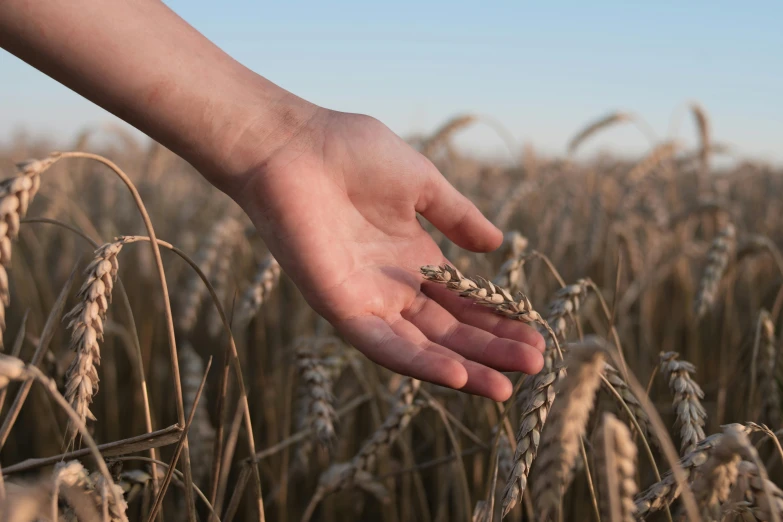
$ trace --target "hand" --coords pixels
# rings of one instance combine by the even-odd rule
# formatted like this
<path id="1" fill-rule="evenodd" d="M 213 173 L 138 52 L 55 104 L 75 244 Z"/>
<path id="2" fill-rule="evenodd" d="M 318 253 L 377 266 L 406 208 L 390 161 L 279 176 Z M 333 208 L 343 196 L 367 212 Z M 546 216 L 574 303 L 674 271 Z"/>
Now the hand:
<path id="1" fill-rule="evenodd" d="M 502 318 L 434 284 L 422 282 L 419 266 L 446 262 L 442 252 L 416 219 L 418 212 L 460 246 L 478 252 L 494 250 L 502 242 L 502 234 L 423 157 L 378 121 L 368 117 L 313 108 L 297 129 L 272 154 L 245 175 L 242 189 L 234 196 L 250 216 L 276 258 L 303 293 L 310 306 L 330 321 L 350 343 L 373 361 L 399 373 L 500 401 L 509 399 L 513 385 L 497 370 L 536 373 L 542 369 L 544 340 L 531 326 Z"/>

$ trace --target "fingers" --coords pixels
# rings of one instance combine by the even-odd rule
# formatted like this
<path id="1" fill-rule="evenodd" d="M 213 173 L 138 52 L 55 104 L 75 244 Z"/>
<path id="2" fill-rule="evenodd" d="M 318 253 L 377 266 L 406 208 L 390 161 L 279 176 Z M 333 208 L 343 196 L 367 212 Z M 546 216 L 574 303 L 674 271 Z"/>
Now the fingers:
<path id="1" fill-rule="evenodd" d="M 424 281 L 421 288 L 423 293 L 439 304 L 459 321 L 488 332 L 498 337 L 515 340 L 530 346 L 543 353 L 546 345 L 545 340 L 535 328 L 522 322 L 502 317 L 490 309 L 477 304 L 466 298 L 462 297 L 441 285 Z"/>
<path id="2" fill-rule="evenodd" d="M 360 350 L 371 360 L 396 372 L 422 380 L 487 397 L 497 401 L 504 401 L 510 397 L 512 390 L 511 382 L 500 373 L 478 363 L 470 361 L 448 349 L 431 341 L 415 326 L 401 317 L 391 324 L 376 316 L 368 315 L 345 320 L 336 325 L 348 342 Z"/>
<path id="3" fill-rule="evenodd" d="M 473 361 L 501 371 L 518 371 L 530 374 L 538 373 L 544 364 L 539 348 L 518 340 L 497 336 L 483 329 L 462 323 L 437 303 L 423 294 L 419 294 L 413 304 L 402 315 L 415 326 L 429 339 Z"/>
<path id="4" fill-rule="evenodd" d="M 458 191 L 433 167 L 434 172 L 430 180 L 423 189 L 416 206 L 416 211 L 420 213 L 452 241 L 462 248 L 477 252 L 485 252 L 494 250 L 499 247 L 503 239 L 501 231 L 494 226 L 469 200 Z"/>

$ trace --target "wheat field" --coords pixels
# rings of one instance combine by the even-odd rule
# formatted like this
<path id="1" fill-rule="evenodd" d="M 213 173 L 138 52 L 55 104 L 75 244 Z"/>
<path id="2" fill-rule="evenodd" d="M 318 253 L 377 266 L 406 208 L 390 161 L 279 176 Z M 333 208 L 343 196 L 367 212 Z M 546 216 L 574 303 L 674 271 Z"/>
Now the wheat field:
<path id="1" fill-rule="evenodd" d="M 0 319 L 4 342 L 0 363 L 0 520 L 12 522 L 117 520 L 422 521 L 488 521 L 783 520 L 779 333 L 783 321 L 782 171 L 748 159 L 713 138 L 707 111 L 694 103 L 689 107 L 698 133 L 695 149 L 673 140 L 651 141 L 644 156 L 628 159 L 580 154 L 584 145 L 608 128 L 646 129 L 637 115 L 618 111 L 577 129 L 564 158 L 543 157 L 530 146 L 511 163 L 475 159 L 454 145 L 457 133 L 486 120 L 470 114 L 453 118 L 430 135 L 409 139 L 507 235 L 502 248 L 488 255 L 463 252 L 432 229 L 452 266 L 422 266 L 422 276 L 500 314 L 536 326 L 547 341 L 544 370 L 537 375 L 509 374 L 516 392 L 504 405 L 402 377 L 368 362 L 308 307 L 236 205 L 207 184 L 186 163 L 162 147 L 111 128 L 91 129 L 76 137 L 67 152 L 52 153 L 50 145 L 27 138 L 0 146 Z"/>

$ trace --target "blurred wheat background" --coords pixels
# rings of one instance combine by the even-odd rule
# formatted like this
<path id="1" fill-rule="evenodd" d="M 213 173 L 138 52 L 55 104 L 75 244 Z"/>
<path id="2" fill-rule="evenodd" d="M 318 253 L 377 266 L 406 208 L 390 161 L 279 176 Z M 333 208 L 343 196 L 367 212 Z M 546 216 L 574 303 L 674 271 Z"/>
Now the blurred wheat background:
<path id="1" fill-rule="evenodd" d="M 696 519 L 684 498 L 703 520 L 782 520 L 783 508 L 781 449 L 775 431 L 780 429 L 779 337 L 783 291 L 781 203 L 783 171 L 744 158 L 712 135 L 708 112 L 695 103 L 688 107 L 698 132 L 695 149 L 673 140 L 651 141 L 643 157 L 580 156 L 580 147 L 612 126 L 631 133 L 647 128 L 637 115 L 617 112 L 576 129 L 566 157 L 549 157 L 507 140 L 513 161 L 478 160 L 453 144 L 460 131 L 487 122 L 477 115 L 459 115 L 428 135 L 409 140 L 507 233 L 502 249 L 486 256 L 463 252 L 432 231 L 456 269 L 430 267 L 423 274 L 505 314 L 549 328 L 546 366 L 539 376 L 510 375 L 518 391 L 505 405 L 406 379 L 375 366 L 337 337 L 331 326 L 313 313 L 270 255 L 241 211 L 165 148 L 113 129 L 88 130 L 76 137 L 68 150 L 98 153 L 126 172 L 147 209 L 161 247 L 176 336 L 176 369 L 169 349 L 170 329 L 148 231 L 126 186 L 104 162 L 74 154 L 49 163 L 50 145 L 25 138 L 0 146 L 2 239 L 0 253 L 9 277 L 0 280 L 5 304 L 4 354 L 19 358 L 0 360 L 0 452 L 4 520 L 147 520 L 157 512 L 161 520 L 341 520 L 426 521 L 477 520 L 568 520 Z M 28 381 L 51 382 L 74 409 L 77 421 L 67 415 L 51 389 Z M 86 433 L 100 446 L 101 460 L 89 451 Z M 215 291 L 211 294 L 189 262 L 198 266 Z M 182 446 L 181 413 L 188 428 L 188 448 Z M 182 401 L 176 398 L 175 370 L 181 374 Z M 167 464 L 176 461 L 179 472 L 166 478 Z"/>

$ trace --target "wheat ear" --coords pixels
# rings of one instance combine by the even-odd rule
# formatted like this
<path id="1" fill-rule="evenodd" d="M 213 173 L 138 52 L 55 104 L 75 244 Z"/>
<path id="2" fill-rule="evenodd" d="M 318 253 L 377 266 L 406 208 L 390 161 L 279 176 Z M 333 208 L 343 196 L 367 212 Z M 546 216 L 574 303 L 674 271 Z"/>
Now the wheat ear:
<path id="1" fill-rule="evenodd" d="M 502 516 L 505 517 L 515 506 L 526 489 L 531 466 L 537 455 L 543 429 L 556 395 L 555 390 L 556 384 L 566 376 L 565 365 L 554 366 L 553 356 L 551 350 L 545 360 L 545 367 L 543 371 L 536 375 L 527 378 L 520 390 L 519 400 L 521 416 L 516 438 L 517 444 L 513 459 L 513 466 L 509 472 L 502 500 Z"/>
<path id="2" fill-rule="evenodd" d="M 464 276 L 455 268 L 448 265 L 439 266 L 427 265 L 420 268 L 422 274 L 427 280 L 445 285 L 449 289 L 480 304 L 491 308 L 496 312 L 507 317 L 527 323 L 539 325 L 547 331 L 558 348 L 557 337 L 549 325 L 533 307 L 527 296 L 520 292 L 516 301 L 509 291 L 483 278 L 478 277 L 473 279 Z"/>
<path id="3" fill-rule="evenodd" d="M 77 295 L 78 303 L 63 319 L 69 321 L 68 328 L 72 330 L 71 339 L 71 348 L 77 353 L 66 373 L 65 397 L 83 422 L 96 420 L 89 407 L 98 389 L 99 380 L 97 370 L 101 358 L 99 341 L 103 340 L 103 326 L 119 268 L 118 255 L 125 243 L 126 239 L 120 239 L 112 243 L 105 244 L 95 250 L 93 259 L 85 271 L 86 279 Z M 78 431 L 70 422 L 66 434 L 66 446 L 70 447 L 75 441 Z"/>
<path id="4" fill-rule="evenodd" d="M 719 520 L 721 516 L 721 506 L 728 498 L 732 485 L 736 482 L 738 473 L 738 465 L 743 456 L 748 456 L 751 445 L 746 433 L 742 429 L 732 425 L 727 427 L 720 441 L 712 450 L 708 459 L 700 469 L 697 477 L 693 483 L 693 490 L 696 497 L 703 520 L 708 521 Z"/>
<path id="5" fill-rule="evenodd" d="M 353 487 L 359 487 L 382 499 L 386 498 L 385 490 L 373 477 L 371 472 L 377 457 L 391 445 L 426 403 L 415 399 L 420 383 L 417 379 L 404 378 L 397 390 L 395 405 L 383 423 L 363 444 L 351 461 L 333 464 L 319 477 L 318 486 L 303 515 L 301 521 L 306 522 L 310 520 L 317 506 L 324 497 L 334 492 Z"/>
<path id="6" fill-rule="evenodd" d="M 424 403 L 414 400 L 420 385 L 418 380 L 405 378 L 398 388 L 395 405 L 380 427 L 364 442 L 360 449 L 341 474 L 340 480 L 336 480 L 327 471 L 319 482 L 320 488 L 328 492 L 344 489 L 356 483 L 359 479 L 361 472 L 371 472 L 377 459 L 396 439 L 420 410 Z"/>
<path id="7" fill-rule="evenodd" d="M 762 422 L 775 427 L 780 425 L 781 400 L 776 376 L 777 360 L 777 350 L 774 325 L 768 312 L 762 311 L 760 318 L 761 337 L 760 341 L 759 374 L 760 388 L 762 400 Z"/>
<path id="8" fill-rule="evenodd" d="M 607 128 L 615 124 L 630 121 L 634 118 L 630 113 L 618 111 L 604 116 L 590 123 L 586 126 L 571 139 L 568 145 L 568 151 L 569 155 L 573 155 L 581 143 L 583 143 L 587 138 L 603 129 Z"/>
<path id="9" fill-rule="evenodd" d="M 737 480 L 729 495 L 728 504 L 741 513 L 750 515 L 752 520 L 763 521 L 780 520 L 783 515 L 783 491 L 773 482 L 760 476 L 759 469 L 756 464 L 746 461 L 741 461 L 737 467 Z"/>
<path id="10" fill-rule="evenodd" d="M 216 223 L 195 255 L 195 262 L 206 275 L 213 275 L 224 245 L 232 240 L 240 225 L 234 218 L 229 217 L 221 220 Z M 207 289 L 198 276 L 192 276 L 187 280 L 185 290 L 181 295 L 180 304 L 176 321 L 178 328 L 183 332 L 190 332 L 195 326 L 202 303 L 207 294 Z"/>
<path id="11" fill-rule="evenodd" d="M 603 417 L 602 425 L 598 433 L 595 448 L 598 472 L 601 507 L 601 517 L 608 522 L 633 522 L 635 510 L 634 497 L 638 490 L 635 477 L 636 469 L 637 448 L 632 439 L 631 433 L 627 426 L 610 413 L 606 413 Z"/>
<path id="12" fill-rule="evenodd" d="M 300 379 L 299 394 L 300 409 L 296 423 L 302 428 L 309 424 L 312 428 L 317 440 L 326 447 L 330 447 L 334 442 L 336 437 L 334 425 L 337 419 L 334 407 L 334 398 L 332 392 L 332 379 L 322 360 L 318 344 L 325 341 L 318 338 L 305 338 L 298 341 L 295 348 L 296 364 Z"/>
<path id="13" fill-rule="evenodd" d="M 61 487 L 74 488 L 65 498 L 67 509 L 64 513 L 66 520 L 70 514 L 78 521 L 77 512 L 79 498 L 75 495 L 80 495 L 83 499 L 92 501 L 96 514 L 105 501 L 108 509 L 107 518 L 110 522 L 117 522 L 123 519 L 128 507 L 123 497 L 122 487 L 117 484 L 107 484 L 100 473 L 88 474 L 80 462 L 75 460 L 56 464 L 53 474 L 53 508 L 56 514 L 58 493 Z M 116 498 L 122 499 L 122 503 L 117 505 Z M 108 493 L 108 488 L 114 489 L 114 494 Z M 73 505 L 69 504 L 68 500 L 72 501 Z"/>
<path id="14" fill-rule="evenodd" d="M 436 152 L 439 147 L 447 142 L 455 133 L 477 121 L 478 117 L 474 115 L 467 114 L 457 116 L 449 120 L 439 128 L 426 140 L 422 146 L 421 153 L 425 156 L 429 158 Z"/>
<path id="15" fill-rule="evenodd" d="M 704 428 L 707 416 L 706 411 L 700 401 L 705 396 L 701 388 L 691 376 L 696 370 L 694 365 L 686 361 L 678 360 L 679 354 L 675 352 L 660 353 L 661 370 L 668 383 L 673 396 L 673 407 L 677 416 L 677 421 L 680 426 L 681 454 L 688 454 L 697 443 L 705 438 Z"/>
<path id="16" fill-rule="evenodd" d="M 604 369 L 604 375 L 609 384 L 615 389 L 632 413 L 642 431 L 641 435 L 648 440 L 653 440 L 657 445 L 657 439 L 654 435 L 649 418 L 638 399 L 632 392 L 629 387 L 616 368 L 607 363 Z M 606 385 L 602 380 L 602 386 Z"/>
<path id="17" fill-rule="evenodd" d="M 2 346 L 5 329 L 5 308 L 10 305 L 10 288 L 7 270 L 11 266 L 12 250 L 12 242 L 18 236 L 21 218 L 24 218 L 30 205 L 40 186 L 40 173 L 53 163 L 52 159 L 40 160 L 32 160 L 17 164 L 17 169 L 22 173 L 15 177 L 0 181 L 0 348 Z"/>
<path id="18" fill-rule="evenodd" d="M 251 284 L 247 288 L 244 293 L 238 308 L 237 321 L 238 325 L 243 325 L 249 322 L 258 312 L 279 281 L 281 270 L 279 265 L 275 258 L 270 254 L 259 263 L 255 276 Z"/>
<path id="19" fill-rule="evenodd" d="M 580 440 L 584 433 L 599 385 L 605 362 L 605 353 L 603 347 L 597 342 L 590 342 L 572 349 L 567 357 L 568 375 L 556 386 L 558 399 L 553 405 L 547 426 L 542 434 L 537 465 L 541 472 L 533 483 L 533 497 L 540 514 L 540 520 L 550 519 L 556 514 L 562 497 L 571 480 L 573 469 L 580 447 Z"/>
<path id="20" fill-rule="evenodd" d="M 707 255 L 707 261 L 694 302 L 694 312 L 698 318 L 704 317 L 709 309 L 713 307 L 717 294 L 718 288 L 736 244 L 736 228 L 730 223 L 721 229 L 713 241 Z"/>
<path id="21" fill-rule="evenodd" d="M 522 289 L 524 280 L 524 265 L 526 261 L 524 253 L 528 245 L 528 240 L 517 231 L 513 231 L 506 234 L 504 239 L 505 257 L 506 258 L 492 282 L 499 286 L 508 288 L 510 291 Z"/>
<path id="22" fill-rule="evenodd" d="M 590 288 L 590 280 L 586 279 L 580 279 L 574 284 L 568 285 L 557 291 L 549 307 L 546 321 L 551 327 L 553 331 L 560 341 L 565 341 L 567 330 L 567 322 L 566 318 L 579 311 L 581 304 L 587 296 Z"/>
<path id="23" fill-rule="evenodd" d="M 681 491 L 672 472 L 668 471 L 662 476 L 660 481 L 652 485 L 638 495 L 635 500 L 637 513 L 637 517 L 643 518 L 653 512 L 661 510 L 679 497 Z M 722 439 L 724 433 L 716 433 L 698 442 L 693 450 L 680 459 L 679 463 L 690 481 L 694 478 L 697 471 L 709 458 L 709 453 Z"/>

